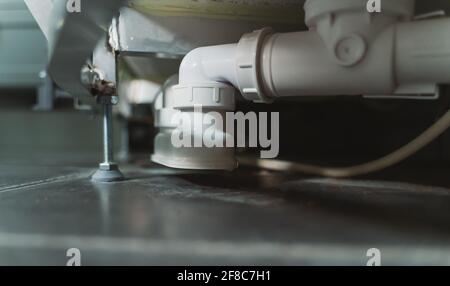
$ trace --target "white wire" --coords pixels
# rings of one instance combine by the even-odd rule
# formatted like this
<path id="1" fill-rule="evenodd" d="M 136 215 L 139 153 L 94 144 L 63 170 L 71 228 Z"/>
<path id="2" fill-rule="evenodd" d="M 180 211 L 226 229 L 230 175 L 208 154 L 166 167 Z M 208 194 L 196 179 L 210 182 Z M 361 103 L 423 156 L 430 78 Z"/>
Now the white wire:
<path id="1" fill-rule="evenodd" d="M 417 152 L 429 144 L 445 132 L 450 126 L 450 109 L 440 119 L 414 140 L 397 150 L 388 155 L 373 161 L 358 165 L 339 168 L 313 165 L 286 161 L 266 159 L 259 159 L 243 157 L 239 159 L 240 164 L 262 168 L 275 171 L 282 171 L 297 172 L 328 177 L 339 178 L 351 177 L 363 175 L 379 171 L 387 168 L 399 163 Z"/>

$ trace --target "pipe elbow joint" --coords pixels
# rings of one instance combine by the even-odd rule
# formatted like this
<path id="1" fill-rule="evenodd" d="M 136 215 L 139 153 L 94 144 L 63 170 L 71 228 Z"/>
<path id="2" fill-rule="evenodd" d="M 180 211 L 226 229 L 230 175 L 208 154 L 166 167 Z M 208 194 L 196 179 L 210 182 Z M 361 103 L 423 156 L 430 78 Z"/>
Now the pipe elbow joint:
<path id="1" fill-rule="evenodd" d="M 169 106 L 176 109 L 189 109 L 195 106 L 220 110 L 235 110 L 235 89 L 233 85 L 234 77 L 229 62 L 233 55 L 233 49 L 232 45 L 205 47 L 194 49 L 185 56 L 180 66 L 179 73 L 179 84 L 171 87 L 173 91 L 166 99 Z M 217 54 L 224 55 L 224 57 L 217 58 Z"/>
<path id="2" fill-rule="evenodd" d="M 264 89 L 261 63 L 262 51 L 266 37 L 273 34 L 272 29 L 266 28 L 245 34 L 237 44 L 233 44 L 198 48 L 193 50 L 185 56 L 181 64 L 179 72 L 180 82 L 178 87 L 195 85 L 201 87 L 205 85 L 209 87 L 214 86 L 220 87 L 221 90 L 227 87 L 239 90 L 243 97 L 250 101 L 270 103 L 273 101 L 267 94 Z M 220 96 L 220 90 L 219 94 L 215 94 L 214 97 Z"/>
<path id="3" fill-rule="evenodd" d="M 196 48 L 188 53 L 183 59 L 180 66 L 179 73 L 179 83 L 186 83 L 203 82 L 210 81 L 204 73 L 202 59 L 202 54 L 205 48 Z"/>

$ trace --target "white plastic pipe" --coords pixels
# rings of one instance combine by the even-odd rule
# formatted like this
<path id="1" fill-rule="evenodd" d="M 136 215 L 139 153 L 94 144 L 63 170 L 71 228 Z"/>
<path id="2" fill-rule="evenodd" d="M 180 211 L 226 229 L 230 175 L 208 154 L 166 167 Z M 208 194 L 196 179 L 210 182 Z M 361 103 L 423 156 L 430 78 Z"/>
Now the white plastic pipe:
<path id="1" fill-rule="evenodd" d="M 378 39 L 372 43 L 370 50 L 359 64 L 350 67 L 338 64 L 329 56 L 327 48 L 318 32 L 303 32 L 273 35 L 267 39 L 263 47 L 262 72 L 265 91 L 272 97 L 330 95 L 394 94 L 395 88 L 393 63 L 394 57 L 394 30 L 390 28 L 380 35 Z"/>
<path id="2" fill-rule="evenodd" d="M 396 25 L 395 60 L 396 78 L 399 83 L 404 84 L 450 84 L 450 18 L 441 18 L 443 19 L 427 20 L 407 23 L 403 23 Z"/>
<path id="3" fill-rule="evenodd" d="M 164 107 L 161 111 L 161 115 L 181 112 L 194 118 L 194 126 L 199 126 L 203 123 L 195 120 L 195 107 L 201 105 L 207 111 L 231 111 L 235 109 L 234 92 L 237 88 L 245 98 L 257 102 L 270 102 L 280 97 L 301 96 L 350 95 L 393 95 L 434 93 L 439 85 L 450 84 L 450 19 L 436 19 L 411 22 L 414 14 L 414 0 L 383 1 L 383 13 L 370 14 L 366 10 L 367 0 L 330 1 L 326 0 L 308 0 L 305 5 L 306 22 L 311 31 L 279 34 L 274 34 L 270 28 L 247 34 L 236 44 L 198 48 L 189 53 L 182 62 L 179 73 L 179 84 L 169 87 L 169 92 L 164 93 Z M 222 148 L 182 149 L 165 148 L 169 145 L 168 134 L 162 132 L 159 140 L 162 157 L 155 156 L 153 160 L 171 167 L 209 169 L 232 169 L 235 165 L 233 152 Z M 174 129 L 167 118 L 161 127 Z M 399 152 L 394 159 L 401 158 L 408 152 Z M 378 163 L 369 167 L 381 167 Z"/>
<path id="4" fill-rule="evenodd" d="M 186 56 L 180 68 L 180 85 L 217 82 L 230 84 L 240 90 L 244 97 L 250 100 L 268 102 L 278 97 L 328 95 L 385 95 L 434 93 L 438 84 L 450 84 L 450 19 L 423 20 L 414 22 L 407 21 L 413 16 L 413 0 L 394 1 L 383 8 L 385 12 L 374 15 L 366 13 L 362 8 L 365 1 L 358 0 L 342 1 L 337 11 L 328 9 L 322 0 L 311 0 L 306 3 L 307 13 L 307 22 L 312 31 L 281 34 L 274 34 L 267 30 L 259 31 L 245 35 L 238 44 L 200 48 L 193 51 Z"/>
<path id="5" fill-rule="evenodd" d="M 223 45 L 208 47 L 198 48 L 190 52 L 183 60 L 180 67 L 179 78 L 179 84 L 194 83 L 199 84 L 212 81 L 217 82 L 222 82 L 232 84 L 233 86 L 237 86 L 236 74 L 235 70 L 236 52 L 237 44 L 231 44 L 227 45 Z"/>
<path id="6" fill-rule="evenodd" d="M 337 64 L 328 56 L 327 47 L 323 45 L 320 35 L 315 32 L 309 32 L 274 35 L 267 39 L 263 49 L 262 70 L 265 89 L 271 96 L 276 97 L 310 95 L 382 95 L 434 93 L 437 85 L 450 84 L 450 18 L 396 24 L 384 30 L 376 39 L 372 41 L 363 60 L 356 65 L 349 67 Z"/>

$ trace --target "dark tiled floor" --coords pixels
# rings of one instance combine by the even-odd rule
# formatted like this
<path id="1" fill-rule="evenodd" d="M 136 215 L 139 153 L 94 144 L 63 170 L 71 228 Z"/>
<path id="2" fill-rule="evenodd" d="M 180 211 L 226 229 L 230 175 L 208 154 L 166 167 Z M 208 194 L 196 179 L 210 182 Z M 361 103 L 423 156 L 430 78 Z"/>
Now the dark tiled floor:
<path id="1" fill-rule="evenodd" d="M 242 169 L 229 173 L 176 171 L 152 165 L 146 167 L 128 166 L 121 167 L 128 177 L 127 181 L 111 184 L 93 184 L 88 177 L 95 170 L 90 168 L 53 164 L 41 163 L 35 165 L 7 164 L 0 166 L 0 264 L 40 264 L 63 265 L 67 262 L 66 250 L 74 247 L 82 250 L 82 264 L 169 265 L 190 264 L 258 264 L 288 265 L 343 264 L 365 265 L 367 249 L 374 247 L 381 249 L 384 264 L 450 264 L 450 189 L 445 188 L 446 175 L 442 170 L 439 187 L 366 179 L 341 181 L 285 175 L 249 169 Z M 407 174 L 398 179 L 406 183 Z M 439 177 L 435 171 L 432 176 Z M 411 173 L 409 177 L 418 178 Z"/>

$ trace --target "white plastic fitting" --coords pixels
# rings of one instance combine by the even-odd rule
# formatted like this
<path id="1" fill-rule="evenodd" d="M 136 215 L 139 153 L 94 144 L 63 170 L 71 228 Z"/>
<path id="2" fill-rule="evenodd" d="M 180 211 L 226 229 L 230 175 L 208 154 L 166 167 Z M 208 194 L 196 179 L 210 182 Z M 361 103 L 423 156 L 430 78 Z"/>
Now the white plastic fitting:
<path id="1" fill-rule="evenodd" d="M 238 167 L 233 148 L 212 148 L 203 144 L 204 130 L 211 129 L 210 123 L 215 121 L 219 117 L 224 118 L 227 111 L 233 111 L 235 107 L 235 89 L 226 84 L 218 82 L 214 83 L 202 82 L 199 76 L 198 83 L 187 85 L 176 85 L 178 78 L 173 76 L 166 84 L 162 92 L 157 98 L 154 104 L 155 126 L 160 130 L 155 139 L 155 151 L 152 157 L 152 161 L 172 168 L 189 169 L 224 170 L 232 170 Z M 173 136 L 187 136 L 189 134 L 192 146 L 174 146 Z M 233 134 L 228 134 L 225 128 L 218 128 L 213 130 L 216 136 L 221 137 L 221 142 L 227 142 Z M 197 111 L 197 107 L 201 107 L 201 111 Z M 214 110 L 214 113 L 205 113 Z M 192 124 L 186 125 L 187 121 Z M 188 119 L 184 122 L 186 115 Z M 184 134 L 174 133 L 179 132 Z"/>
<path id="2" fill-rule="evenodd" d="M 185 57 L 180 69 L 180 88 L 201 83 L 213 84 L 217 82 L 228 84 L 238 89 L 245 98 L 258 102 L 272 102 L 276 97 L 327 95 L 382 95 L 434 93 L 438 84 L 450 84 L 450 19 L 446 18 L 411 22 L 414 12 L 415 0 L 384 1 L 382 13 L 370 13 L 366 11 L 367 0 L 346 0 L 340 1 L 318 0 L 309 0 L 305 2 L 306 22 L 311 31 L 280 34 L 274 34 L 271 29 L 265 29 L 244 35 L 238 44 L 199 48 L 193 51 Z"/>
<path id="3" fill-rule="evenodd" d="M 306 22 L 310 31 L 278 34 L 268 28 L 244 35 L 239 43 L 227 45 L 199 48 L 194 50 L 185 57 L 181 65 L 179 75 L 179 84 L 172 87 L 166 101 L 172 108 L 185 112 L 191 112 L 194 106 L 200 104 L 209 110 L 234 110 L 234 89 L 238 89 L 245 98 L 252 101 L 269 103 L 279 97 L 298 96 L 434 94 L 440 84 L 450 84 L 450 18 L 413 21 L 415 0 L 383 1 L 382 13 L 369 13 L 366 8 L 367 0 L 309 0 L 305 2 Z"/>

